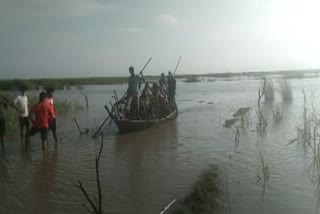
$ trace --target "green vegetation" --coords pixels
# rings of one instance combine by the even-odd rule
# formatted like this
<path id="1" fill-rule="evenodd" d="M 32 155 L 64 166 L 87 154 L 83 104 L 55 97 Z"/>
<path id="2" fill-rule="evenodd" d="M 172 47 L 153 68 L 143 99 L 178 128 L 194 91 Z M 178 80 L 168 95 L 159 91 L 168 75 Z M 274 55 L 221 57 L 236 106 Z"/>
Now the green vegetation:
<path id="1" fill-rule="evenodd" d="M 273 110 L 273 115 L 274 123 L 277 124 L 278 124 L 282 121 L 283 117 L 283 112 L 279 105 L 275 105 L 274 109 Z"/>
<path id="2" fill-rule="evenodd" d="M 14 132 L 15 131 L 17 131 L 17 125 L 18 123 L 17 116 L 16 112 L 14 108 L 8 107 L 5 112 L 6 126 L 6 132 L 10 134 Z"/>
<path id="3" fill-rule="evenodd" d="M 289 145 L 295 142 L 302 146 L 305 153 L 311 150 L 312 162 L 308 171 L 311 181 L 315 184 L 316 188 L 316 193 L 319 194 L 320 188 L 320 121 L 318 111 L 312 106 L 310 110 L 307 106 L 307 97 L 304 91 L 302 90 L 304 97 L 304 105 L 302 117 L 302 124 L 297 125 L 297 137 L 289 142 L 288 146 Z"/>
<path id="4" fill-rule="evenodd" d="M 222 207 L 223 203 L 222 194 L 223 193 L 222 182 L 219 177 L 220 171 L 218 167 L 214 165 L 210 165 L 208 169 L 202 172 L 198 180 L 194 184 L 192 188 L 190 193 L 184 199 L 178 203 L 176 207 L 171 213 L 174 214 L 211 214 L 215 212 L 218 208 Z"/>
<path id="5" fill-rule="evenodd" d="M 84 109 L 84 107 L 80 104 L 78 100 L 76 100 L 76 99 L 72 101 L 65 98 L 66 99 L 55 98 L 54 102 L 55 108 L 57 112 L 58 116 L 59 114 L 61 115 L 73 112 L 76 112 Z"/>
<path id="6" fill-rule="evenodd" d="M 261 132 L 259 133 L 264 133 L 268 124 L 267 121 L 267 120 L 264 114 L 264 110 L 261 106 L 261 99 L 265 94 L 265 90 L 267 81 L 265 77 L 264 79 L 264 83 L 263 84 L 262 91 L 259 87 L 258 94 L 258 105 L 256 111 L 257 121 L 258 119 L 257 127 L 257 131 Z"/>
<path id="7" fill-rule="evenodd" d="M 268 166 L 264 159 L 264 157 L 258 145 L 258 150 L 259 158 L 261 163 L 262 171 L 261 169 L 262 173 L 262 179 L 261 178 L 259 174 L 257 175 L 259 180 L 257 181 L 261 181 L 262 180 L 263 184 L 263 194 L 264 192 L 266 187 L 266 183 L 270 177 L 269 167 Z"/>
<path id="8" fill-rule="evenodd" d="M 19 89 L 21 86 L 25 86 L 28 90 L 32 90 L 41 88 L 45 88 L 64 89 L 65 87 L 69 90 L 71 86 L 88 85 L 112 84 L 117 84 L 126 83 L 128 78 L 126 77 L 95 77 L 91 78 L 82 78 L 48 79 L 39 79 L 17 80 L 0 80 L 0 90 L 6 91 L 15 90 Z"/>
<path id="9" fill-rule="evenodd" d="M 283 102 L 291 102 L 292 100 L 293 95 L 292 88 L 290 82 L 285 79 L 281 80 L 280 81 L 280 93 L 282 97 Z"/>
<path id="10" fill-rule="evenodd" d="M 274 101 L 274 97 L 275 93 L 273 84 L 272 80 L 268 79 L 266 81 L 265 90 L 264 99 L 265 97 L 265 102 L 270 102 Z"/>

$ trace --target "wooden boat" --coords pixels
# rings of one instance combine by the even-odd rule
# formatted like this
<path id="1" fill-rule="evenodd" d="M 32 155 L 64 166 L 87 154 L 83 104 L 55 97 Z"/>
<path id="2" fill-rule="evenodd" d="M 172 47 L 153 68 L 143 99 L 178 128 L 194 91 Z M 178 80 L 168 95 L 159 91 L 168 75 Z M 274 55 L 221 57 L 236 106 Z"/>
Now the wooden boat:
<path id="1" fill-rule="evenodd" d="M 97 135 L 109 118 L 111 119 L 109 124 L 114 120 L 118 128 L 120 133 L 124 133 L 129 132 L 142 130 L 150 127 L 154 125 L 158 125 L 161 122 L 168 120 L 173 120 L 177 117 L 178 113 L 178 109 L 176 104 L 174 100 L 174 106 L 169 104 L 170 102 L 168 98 L 166 99 L 164 111 L 160 112 L 167 112 L 170 108 L 170 113 L 164 117 L 155 119 L 148 120 L 144 119 L 132 119 L 128 118 L 127 111 L 127 105 L 126 107 L 127 101 L 126 97 L 127 93 L 126 91 L 120 100 L 115 90 L 113 95 L 114 102 L 110 101 L 111 108 L 109 109 L 107 105 L 104 106 L 109 115 L 98 129 L 93 136 L 94 137 Z M 143 83 L 148 84 L 145 80 L 142 74 L 143 71 L 151 60 L 153 58 L 150 58 L 140 72 L 138 76 L 143 78 Z M 175 75 L 181 59 L 181 55 L 180 57 L 174 71 L 173 75 Z M 157 90 L 155 87 L 156 91 L 157 97 L 159 92 L 159 85 Z M 157 82 L 148 82 L 153 84 L 156 83 L 153 87 L 157 86 Z M 151 104 L 151 109 L 154 106 L 159 106 L 157 102 L 157 105 Z M 139 91 L 141 87 L 139 84 Z M 156 117 L 158 116 L 153 116 Z"/>
<path id="2" fill-rule="evenodd" d="M 145 129 L 155 125 L 160 125 L 158 124 L 167 120 L 173 120 L 177 117 L 178 113 L 178 109 L 176 103 L 171 106 L 169 105 L 169 101 L 166 99 L 164 103 L 167 114 L 166 116 L 161 116 L 157 117 L 155 116 L 151 119 L 147 120 L 146 117 L 140 119 L 136 119 L 135 115 L 134 119 L 127 115 L 126 99 L 127 93 L 124 94 L 121 99 L 118 99 L 117 93 L 114 90 L 114 96 L 113 96 L 115 103 L 110 102 L 111 108 L 105 105 L 106 112 L 107 111 L 109 116 L 106 120 L 110 118 L 115 122 L 119 130 L 119 133 L 123 133 L 137 131 Z M 159 103 L 155 104 L 151 104 L 151 109 L 153 105 L 159 107 Z"/>
<path id="3" fill-rule="evenodd" d="M 118 126 L 119 132 L 120 133 L 124 133 L 142 130 L 151 127 L 167 120 L 173 120 L 177 117 L 178 111 L 176 108 L 175 110 L 168 115 L 166 117 L 152 120 L 138 120 L 124 119 L 120 119 L 116 118 L 114 119 L 117 126 Z"/>

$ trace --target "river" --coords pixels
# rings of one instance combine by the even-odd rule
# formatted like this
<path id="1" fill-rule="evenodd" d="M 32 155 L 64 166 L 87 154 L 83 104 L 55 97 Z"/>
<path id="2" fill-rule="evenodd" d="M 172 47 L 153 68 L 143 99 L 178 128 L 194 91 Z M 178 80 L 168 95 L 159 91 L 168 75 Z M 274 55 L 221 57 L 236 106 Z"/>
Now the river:
<path id="1" fill-rule="evenodd" d="M 310 155 L 304 153 L 302 149 L 295 144 L 287 145 L 291 139 L 296 138 L 296 125 L 301 123 L 303 106 L 303 95 L 300 90 L 304 89 L 311 99 L 311 93 L 320 88 L 319 79 L 290 80 L 293 90 L 293 102 L 286 104 L 282 103 L 278 92 L 275 101 L 284 111 L 284 118 L 280 125 L 272 125 L 272 104 L 263 104 L 268 121 L 266 133 L 262 136 L 255 131 L 255 111 L 251 112 L 249 128 L 241 129 L 239 143 L 235 143 L 235 130 L 223 127 L 224 120 L 230 118 L 238 108 L 249 106 L 256 107 L 258 89 L 261 85 L 261 80 L 245 79 L 226 81 L 187 83 L 178 82 L 176 98 L 179 110 L 178 119 L 144 131 L 118 135 L 114 123 L 104 128 L 104 146 L 100 163 L 101 182 L 103 193 L 103 208 L 106 213 L 133 214 L 146 214 L 157 213 L 175 198 L 181 198 L 187 194 L 200 172 L 211 164 L 216 164 L 226 169 L 228 174 L 229 192 L 231 204 L 231 213 L 244 214 L 269 213 L 289 214 L 318 213 L 316 187 L 311 181 L 308 171 L 311 161 Z M 89 109 L 67 116 L 57 116 L 59 141 L 55 146 L 52 136 L 49 137 L 49 151 L 43 153 L 41 149 L 40 136 L 33 137 L 31 147 L 27 152 L 23 149 L 17 136 L 8 136 L 0 161 L 0 213 L 52 214 L 65 213 L 86 213 L 82 205 L 85 200 L 82 194 L 73 184 L 78 178 L 90 192 L 96 191 L 94 160 L 100 145 L 100 137 L 93 139 L 89 136 L 81 136 L 73 123 L 74 115 L 82 128 L 88 128 L 92 135 L 107 116 L 103 106 L 110 101 L 114 88 L 120 95 L 125 91 L 126 85 L 108 85 L 106 86 L 86 86 L 85 90 L 89 99 Z M 257 147 L 257 140 L 262 145 L 261 150 L 269 168 L 270 176 L 264 189 L 257 176 L 261 174 L 261 164 Z M 57 91 L 54 97 L 66 97 L 84 102 L 77 89 L 68 91 Z M 319 104 L 319 96 L 314 96 L 314 103 Z M 274 80 L 275 89 L 279 89 L 278 82 Z M 221 213 L 229 213 L 226 209 Z"/>

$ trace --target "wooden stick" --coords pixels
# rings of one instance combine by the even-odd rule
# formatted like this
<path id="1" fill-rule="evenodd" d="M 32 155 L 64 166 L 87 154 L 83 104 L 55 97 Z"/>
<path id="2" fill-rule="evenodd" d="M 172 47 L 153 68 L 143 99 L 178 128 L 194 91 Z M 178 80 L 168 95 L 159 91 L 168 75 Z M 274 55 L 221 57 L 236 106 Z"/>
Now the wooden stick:
<path id="1" fill-rule="evenodd" d="M 142 75 L 144 74 L 142 74 L 144 70 L 152 59 L 152 58 L 151 56 L 145 65 L 140 72 L 140 75 L 144 76 Z"/>
<path id="2" fill-rule="evenodd" d="M 167 205 L 160 213 L 160 214 L 164 214 L 176 201 L 176 199 L 175 199 Z"/>
<path id="3" fill-rule="evenodd" d="M 86 102 L 86 109 L 88 109 L 88 98 L 87 94 L 86 94 L 82 91 L 80 91 L 80 93 L 84 98 Z"/>
<path id="4" fill-rule="evenodd" d="M 90 198 L 81 181 L 79 180 L 78 179 L 78 184 L 74 183 L 73 182 L 74 186 L 75 186 L 81 190 L 86 199 L 89 203 L 92 209 L 91 211 L 86 205 L 86 203 L 83 204 L 84 208 L 90 213 L 101 214 L 103 213 L 102 208 L 102 196 L 100 180 L 99 167 L 99 163 L 102 152 L 103 147 L 103 143 L 104 139 L 102 134 L 102 138 L 100 148 L 98 155 L 95 156 L 96 175 L 96 180 L 98 192 L 98 203 L 96 197 L 94 196 L 91 198 Z M 93 197 L 94 201 L 92 199 Z M 95 204 L 94 202 L 95 200 Z"/>
<path id="5" fill-rule="evenodd" d="M 99 172 L 99 162 L 101 155 L 103 147 L 103 142 L 104 138 L 102 133 L 102 136 L 100 150 L 98 156 L 96 156 L 96 161 L 95 159 L 96 167 L 96 179 L 98 191 L 98 204 L 99 208 L 98 209 L 99 213 L 102 213 L 102 197 L 100 181 Z"/>
<path id="6" fill-rule="evenodd" d="M 113 118 L 113 114 L 112 114 L 114 110 L 113 107 L 111 112 L 106 104 L 105 106 L 104 106 L 109 115 L 109 117 Z"/>
<path id="7" fill-rule="evenodd" d="M 82 134 L 83 135 L 88 133 L 88 129 L 86 132 L 84 132 L 81 130 L 79 125 L 75 117 L 74 116 L 74 121 L 78 130 L 79 130 L 80 134 Z"/>
<path id="8" fill-rule="evenodd" d="M 109 116 L 107 117 L 98 129 L 94 134 L 92 137 L 93 138 L 97 137 L 96 136 L 100 131 L 103 127 L 105 123 L 106 123 L 109 118 L 111 118 L 112 119 L 109 124 L 111 123 L 111 122 L 114 118 L 112 114 L 116 109 L 118 105 L 122 102 L 125 97 L 127 93 L 128 92 L 125 92 L 121 99 L 118 101 L 113 105 L 112 106 L 111 110 L 110 112 L 108 108 L 105 104 L 105 108 L 107 111 Z M 115 91 L 114 93 L 116 94 Z M 117 98 L 117 95 L 116 96 Z"/>
<path id="9" fill-rule="evenodd" d="M 110 117 L 110 114 L 104 121 L 98 129 L 94 134 L 92 137 L 93 138 L 97 137 L 96 136 L 100 131 L 104 125 Z"/>
<path id="10" fill-rule="evenodd" d="M 90 204 L 91 208 L 93 209 L 94 213 L 98 213 L 98 212 L 94 204 L 87 193 L 80 180 L 78 180 L 78 184 L 74 183 L 74 187 L 75 186 L 81 190 L 87 200 Z M 84 205 L 84 206 L 87 210 L 88 211 L 89 211 L 85 204 Z"/>
<path id="11" fill-rule="evenodd" d="M 177 64 L 175 69 L 174 74 L 174 76 L 180 63 L 181 57 L 180 55 L 180 57 Z"/>

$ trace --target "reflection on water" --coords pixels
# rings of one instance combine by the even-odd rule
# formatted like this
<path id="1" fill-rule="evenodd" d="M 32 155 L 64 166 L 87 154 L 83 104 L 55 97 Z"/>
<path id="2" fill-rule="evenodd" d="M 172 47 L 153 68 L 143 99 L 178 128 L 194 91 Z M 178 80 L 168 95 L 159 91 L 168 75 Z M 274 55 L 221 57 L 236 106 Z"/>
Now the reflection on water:
<path id="1" fill-rule="evenodd" d="M 32 197 L 29 197 L 27 201 L 29 213 L 54 213 L 52 206 L 49 199 L 51 194 L 54 189 L 55 176 L 56 172 L 56 166 L 58 157 L 57 144 L 55 143 L 53 147 L 53 151 L 45 151 L 42 158 L 37 161 L 35 169 L 33 171 L 33 178 L 30 184 L 31 188 L 32 188 L 31 193 Z"/>
<path id="2" fill-rule="evenodd" d="M 272 110 L 274 105 L 262 104 L 268 123 L 265 136 L 257 134 L 252 118 L 256 118 L 254 110 L 250 114 L 248 128 L 239 129 L 239 140 L 235 142 L 236 131 L 222 127 L 223 122 L 238 109 L 245 106 L 257 107 L 257 90 L 261 85 L 261 81 L 251 80 L 205 83 L 178 83 L 177 100 L 180 112 L 177 120 L 140 132 L 116 135 L 116 126 L 112 124 L 103 130 L 106 136 L 100 166 L 104 210 L 109 213 L 117 213 L 144 214 L 157 213 L 175 198 L 182 198 L 190 189 L 201 170 L 214 163 L 225 167 L 228 173 L 228 190 L 233 213 L 283 213 L 288 214 L 315 213 L 317 198 L 314 193 L 315 187 L 306 172 L 312 159 L 296 146 L 286 146 L 295 134 L 295 126 L 300 121 L 303 103 L 302 88 L 310 91 L 319 88 L 318 79 L 292 80 L 294 101 L 289 104 L 283 104 L 277 93 L 274 104 L 278 104 L 283 109 L 284 117 L 280 124 L 273 125 Z M 96 191 L 94 164 L 94 158 L 99 148 L 100 140 L 80 135 L 73 122 L 73 116 L 77 117 L 79 124 L 82 128 L 90 128 L 90 134 L 94 132 L 108 115 L 103 108 L 115 89 L 121 94 L 125 89 L 125 85 L 113 86 L 96 86 L 86 87 L 90 106 L 88 110 L 72 115 L 57 118 L 59 145 L 54 145 L 51 134 L 49 138 L 49 151 L 42 154 L 39 136 L 34 137 L 30 150 L 26 153 L 21 147 L 18 137 L 9 135 L 0 159 L 0 213 L 86 213 L 82 206 L 84 199 L 81 193 L 72 184 L 79 178 L 90 192 Z M 265 167 L 267 165 L 270 176 L 265 184 L 257 181 L 257 174 L 263 178 L 263 165 L 257 147 L 257 139 Z M 63 91 L 55 93 L 57 97 L 68 97 L 82 99 L 78 91 Z M 320 99 L 316 98 L 318 104 Z M 263 191 L 263 201 L 261 196 Z"/>

